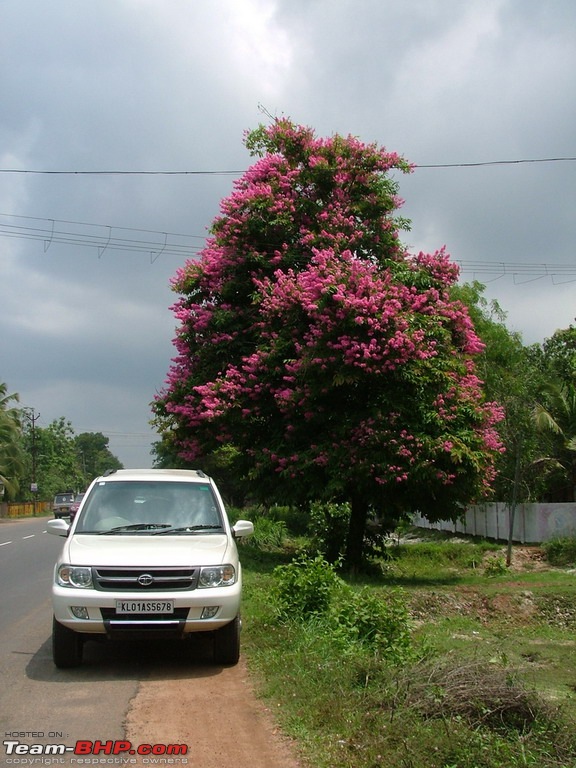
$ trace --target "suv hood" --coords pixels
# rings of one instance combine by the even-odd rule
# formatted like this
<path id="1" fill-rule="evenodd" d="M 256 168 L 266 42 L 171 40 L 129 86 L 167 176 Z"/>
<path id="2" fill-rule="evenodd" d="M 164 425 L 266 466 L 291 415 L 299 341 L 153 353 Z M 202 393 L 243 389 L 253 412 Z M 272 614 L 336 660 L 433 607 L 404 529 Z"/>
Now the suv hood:
<path id="1" fill-rule="evenodd" d="M 230 551 L 227 535 L 223 534 L 163 536 L 123 535 L 108 536 L 104 535 L 79 535 L 70 538 L 65 544 L 62 553 L 62 561 L 75 565 L 104 566 L 167 566 L 216 565 L 236 559 L 235 554 Z"/>

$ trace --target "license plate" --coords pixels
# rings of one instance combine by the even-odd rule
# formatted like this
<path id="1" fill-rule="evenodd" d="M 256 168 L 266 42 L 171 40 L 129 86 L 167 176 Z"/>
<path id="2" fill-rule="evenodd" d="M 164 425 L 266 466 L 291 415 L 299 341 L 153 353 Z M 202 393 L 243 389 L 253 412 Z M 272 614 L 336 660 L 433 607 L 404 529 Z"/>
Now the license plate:
<path id="1" fill-rule="evenodd" d="M 173 601 L 143 600 L 118 600 L 116 603 L 116 614 L 130 614 L 134 613 L 139 614 L 172 614 L 174 611 L 174 605 Z"/>

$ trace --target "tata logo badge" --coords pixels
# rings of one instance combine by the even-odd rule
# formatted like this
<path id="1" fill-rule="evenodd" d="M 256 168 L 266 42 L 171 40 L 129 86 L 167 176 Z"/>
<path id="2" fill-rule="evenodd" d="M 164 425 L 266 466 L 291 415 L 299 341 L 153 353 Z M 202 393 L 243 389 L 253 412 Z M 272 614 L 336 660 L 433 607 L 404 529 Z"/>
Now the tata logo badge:
<path id="1" fill-rule="evenodd" d="M 141 574 L 137 579 L 138 584 L 142 586 L 150 586 L 154 581 L 154 579 L 152 575 L 145 573 L 146 574 Z"/>

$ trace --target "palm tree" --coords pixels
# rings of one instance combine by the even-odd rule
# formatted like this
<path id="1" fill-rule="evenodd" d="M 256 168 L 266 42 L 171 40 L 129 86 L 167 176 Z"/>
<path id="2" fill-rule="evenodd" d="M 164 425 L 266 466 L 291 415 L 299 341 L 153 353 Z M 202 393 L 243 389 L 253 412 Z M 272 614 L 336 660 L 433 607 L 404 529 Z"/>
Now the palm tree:
<path id="1" fill-rule="evenodd" d="M 537 428 L 543 432 L 549 433 L 552 438 L 550 456 L 540 457 L 539 463 L 546 466 L 551 470 L 561 470 L 564 476 L 570 484 L 570 500 L 576 500 L 576 387 L 574 382 L 549 382 L 543 392 L 545 402 L 536 403 L 533 414 Z"/>
<path id="2" fill-rule="evenodd" d="M 0 382 L 0 482 L 10 498 L 13 497 L 19 489 L 19 480 L 24 468 L 24 461 L 21 434 L 21 412 L 16 408 L 11 406 L 12 402 L 18 402 L 19 398 L 18 394 L 7 394 L 7 384 Z"/>

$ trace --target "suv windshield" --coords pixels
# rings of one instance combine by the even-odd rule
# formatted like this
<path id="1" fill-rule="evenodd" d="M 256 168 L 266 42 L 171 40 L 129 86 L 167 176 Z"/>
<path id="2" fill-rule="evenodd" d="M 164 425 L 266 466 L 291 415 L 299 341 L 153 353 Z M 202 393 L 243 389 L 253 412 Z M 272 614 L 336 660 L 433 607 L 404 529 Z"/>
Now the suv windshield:
<path id="1" fill-rule="evenodd" d="M 140 481 L 109 481 L 103 480 L 94 486 L 84 505 L 82 514 L 75 532 L 80 533 L 135 535 L 148 534 L 159 531 L 165 532 L 190 533 L 223 531 L 223 524 L 217 501 L 208 483 Z"/>
<path id="2" fill-rule="evenodd" d="M 56 504 L 70 504 L 74 502 L 74 494 L 70 493 L 65 493 L 61 494 L 56 494 L 54 502 Z"/>

